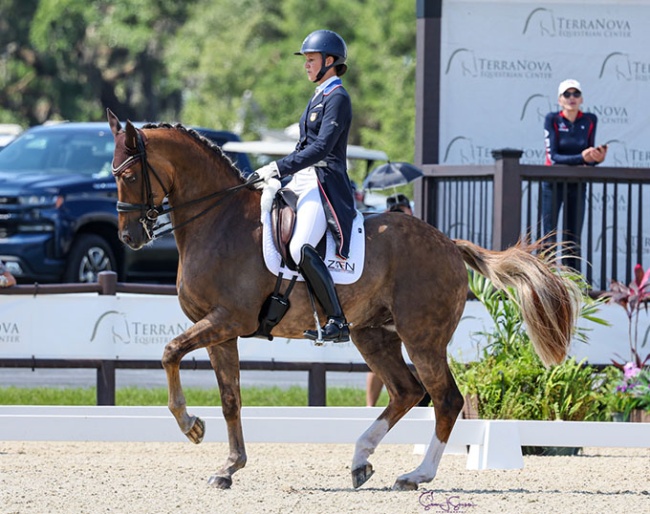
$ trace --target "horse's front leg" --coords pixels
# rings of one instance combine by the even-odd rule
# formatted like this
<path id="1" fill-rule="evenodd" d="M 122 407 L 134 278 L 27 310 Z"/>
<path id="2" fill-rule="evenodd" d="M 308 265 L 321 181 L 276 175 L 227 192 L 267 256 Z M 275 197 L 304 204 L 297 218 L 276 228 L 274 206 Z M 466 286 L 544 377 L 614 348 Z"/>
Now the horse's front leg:
<path id="1" fill-rule="evenodd" d="M 186 354 L 196 349 L 207 346 L 224 339 L 216 336 L 215 325 L 209 320 L 204 318 L 195 324 L 182 334 L 178 336 L 166 345 L 163 355 L 162 364 L 167 376 L 168 388 L 168 407 L 174 416 L 182 432 L 187 436 L 189 440 L 197 444 L 202 441 L 205 431 L 205 423 L 199 417 L 188 415 L 186 407 L 186 402 L 180 379 L 180 362 Z"/>
<path id="2" fill-rule="evenodd" d="M 232 339 L 224 343 L 207 348 L 211 363 L 216 375 L 219 387 L 222 405 L 222 410 L 227 427 L 229 446 L 229 454 L 225 464 L 209 480 L 209 484 L 222 489 L 230 488 L 232 484 L 232 474 L 245 466 L 247 460 L 241 420 L 241 412 L 240 369 L 237 339 Z"/>

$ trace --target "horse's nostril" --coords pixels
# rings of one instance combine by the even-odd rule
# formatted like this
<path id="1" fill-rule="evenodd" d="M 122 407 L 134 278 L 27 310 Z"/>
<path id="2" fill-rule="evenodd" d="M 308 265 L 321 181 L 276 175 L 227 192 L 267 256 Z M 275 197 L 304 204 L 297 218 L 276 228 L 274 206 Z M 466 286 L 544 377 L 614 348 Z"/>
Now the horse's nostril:
<path id="1" fill-rule="evenodd" d="M 128 232 L 125 231 L 120 233 L 120 240 L 125 244 L 130 244 L 132 240 Z"/>

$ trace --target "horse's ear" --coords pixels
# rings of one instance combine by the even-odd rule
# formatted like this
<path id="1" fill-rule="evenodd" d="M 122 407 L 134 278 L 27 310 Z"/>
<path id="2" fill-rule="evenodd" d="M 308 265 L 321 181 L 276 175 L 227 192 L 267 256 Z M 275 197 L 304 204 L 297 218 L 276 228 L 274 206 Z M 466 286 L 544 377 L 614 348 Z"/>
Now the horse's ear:
<path id="1" fill-rule="evenodd" d="M 126 124 L 126 128 L 125 130 L 126 134 L 125 145 L 127 149 L 132 150 L 137 150 L 137 130 L 131 122 L 127 120 Z"/>
<path id="2" fill-rule="evenodd" d="M 116 136 L 122 129 L 120 122 L 116 115 L 108 108 L 107 109 L 107 116 L 111 130 L 114 136 Z"/>

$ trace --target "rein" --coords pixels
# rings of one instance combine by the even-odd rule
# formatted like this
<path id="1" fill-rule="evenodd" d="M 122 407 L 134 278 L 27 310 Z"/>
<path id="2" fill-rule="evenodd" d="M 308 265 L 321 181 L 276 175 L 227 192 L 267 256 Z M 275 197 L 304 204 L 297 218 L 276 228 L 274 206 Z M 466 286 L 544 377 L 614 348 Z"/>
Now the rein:
<path id="1" fill-rule="evenodd" d="M 155 206 L 150 174 L 151 172 L 162 188 L 166 198 L 169 193 L 162 182 L 159 175 L 147 159 L 144 136 L 138 128 L 136 132 L 137 152 L 128 158 L 116 168 L 112 166 L 112 173 L 117 178 L 139 158 L 142 167 L 144 180 L 144 193 L 147 203 L 136 204 L 118 201 L 116 205 L 118 213 L 140 212 L 141 216 L 139 220 L 150 240 L 156 239 L 190 223 L 216 207 L 238 191 L 261 180 L 254 173 L 243 183 L 184 203 L 173 207 Z M 161 231 L 160 229 L 171 224 L 171 221 L 156 225 L 159 216 L 170 213 L 176 210 L 207 201 L 216 198 L 217 200 L 195 215 L 181 223 Z"/>

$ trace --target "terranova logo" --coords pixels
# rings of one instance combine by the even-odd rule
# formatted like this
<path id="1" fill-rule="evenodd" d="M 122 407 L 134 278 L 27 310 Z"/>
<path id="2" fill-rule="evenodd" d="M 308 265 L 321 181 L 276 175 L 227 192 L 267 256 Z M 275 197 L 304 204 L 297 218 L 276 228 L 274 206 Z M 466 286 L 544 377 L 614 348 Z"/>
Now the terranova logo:
<path id="1" fill-rule="evenodd" d="M 462 135 L 452 138 L 451 140 L 447 145 L 444 154 L 443 163 L 456 164 L 478 164 L 477 157 L 477 153 L 471 139 Z"/>
<path id="2" fill-rule="evenodd" d="M 492 154 L 494 147 L 483 144 L 474 143 L 472 139 L 464 135 L 460 135 L 451 139 L 446 146 L 443 157 L 443 164 L 462 165 L 493 165 L 495 160 Z M 543 164 L 545 156 L 545 151 L 540 138 L 540 146 L 537 148 L 529 148 L 505 143 L 498 148 L 512 147 L 521 148 L 523 153 L 520 162 L 524 164 Z"/>
<path id="3" fill-rule="evenodd" d="M 536 79 L 553 79 L 551 61 L 523 58 L 500 58 L 493 56 L 476 54 L 475 50 L 468 48 L 456 48 L 449 56 L 445 69 L 445 75 L 468 77 L 495 78 Z"/>
<path id="4" fill-rule="evenodd" d="M 21 335 L 19 327 L 17 323 L 10 321 L 0 321 L 0 343 L 21 343 Z"/>
<path id="5" fill-rule="evenodd" d="M 625 18 L 619 18 L 607 16 L 584 16 L 574 17 L 554 15 L 553 10 L 543 7 L 539 7 L 531 10 L 526 17 L 523 26 L 522 34 L 526 35 L 555 38 L 632 38 L 632 30 L 630 21 Z"/>
<path id="6" fill-rule="evenodd" d="M 129 325 L 125 313 L 112 310 L 104 313 L 100 316 L 95 323 L 90 340 L 92 342 L 98 339 L 102 339 L 107 337 L 114 343 L 130 344 L 131 340 L 131 335 L 129 331 Z"/>
<path id="7" fill-rule="evenodd" d="M 650 60 L 643 60 L 635 58 L 626 53 L 614 51 L 604 57 L 600 68 L 599 79 L 609 79 L 613 78 L 619 81 L 629 81 L 646 82 L 650 81 Z"/>
<path id="8" fill-rule="evenodd" d="M 613 139 L 606 142 L 608 146 L 608 150 L 606 159 L 604 163 L 607 166 L 633 168 L 650 168 L 650 148 L 643 148 L 635 147 L 621 140 Z"/>
<path id="9" fill-rule="evenodd" d="M 103 313 L 95 322 L 90 340 L 92 342 L 97 340 L 102 341 L 108 340 L 115 344 L 166 344 L 189 328 L 189 323 L 130 321 L 124 312 L 111 310 Z"/>
<path id="10" fill-rule="evenodd" d="M 547 114 L 553 110 L 553 106 L 551 103 L 550 98 L 546 95 L 537 93 L 529 96 L 524 103 L 520 115 L 520 121 L 533 121 L 542 125 Z"/>
<path id="11" fill-rule="evenodd" d="M 595 114 L 598 118 L 599 124 L 612 124 L 623 125 L 629 123 L 629 118 L 627 106 L 604 104 L 595 104 L 587 107 L 585 111 Z"/>

